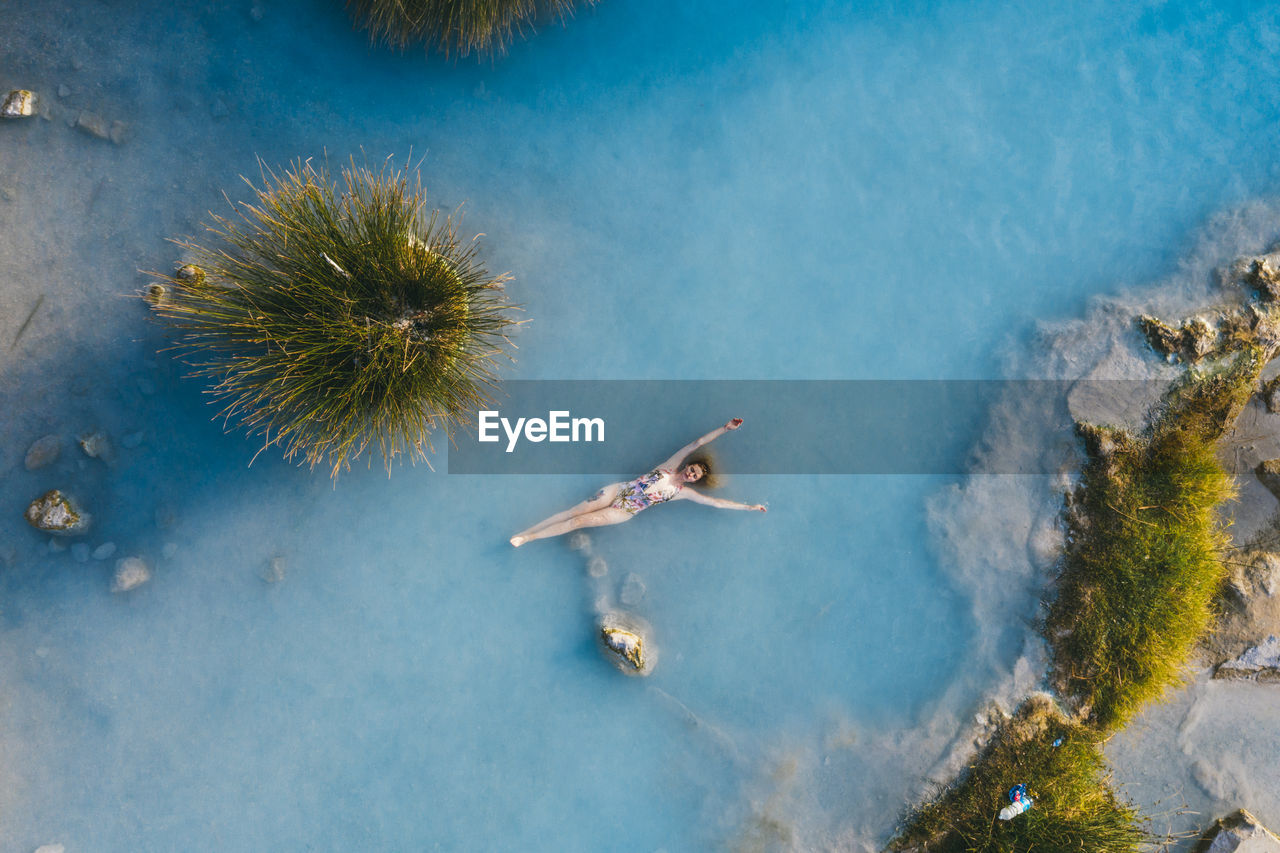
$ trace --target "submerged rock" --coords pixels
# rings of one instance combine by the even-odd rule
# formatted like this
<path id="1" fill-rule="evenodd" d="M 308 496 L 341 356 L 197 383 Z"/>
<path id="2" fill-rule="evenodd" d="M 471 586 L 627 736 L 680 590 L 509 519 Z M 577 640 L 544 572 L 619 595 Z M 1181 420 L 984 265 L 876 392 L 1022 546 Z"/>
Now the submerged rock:
<path id="1" fill-rule="evenodd" d="M 175 277 L 177 280 L 197 286 L 204 283 L 206 275 L 202 268 L 193 264 L 185 264 L 177 270 Z"/>
<path id="2" fill-rule="evenodd" d="M 19 89 L 10 91 L 0 106 L 0 116 L 7 118 L 29 117 L 35 113 L 36 105 L 36 97 L 34 93 L 28 90 Z"/>
<path id="3" fill-rule="evenodd" d="M 62 441 L 60 435 L 51 434 L 43 437 L 34 442 L 27 451 L 24 462 L 26 470 L 30 471 L 37 470 L 55 462 L 60 456 Z"/>
<path id="4" fill-rule="evenodd" d="M 90 516 L 79 509 L 72 500 L 55 488 L 31 502 L 25 513 L 26 521 L 37 529 L 57 535 L 79 535 L 85 532 L 89 526 Z"/>
<path id="5" fill-rule="evenodd" d="M 287 567 L 286 559 L 282 556 L 275 556 L 269 560 L 260 575 L 264 582 L 273 584 L 281 582 L 285 580 Z"/>
<path id="6" fill-rule="evenodd" d="M 94 549 L 91 556 L 96 560 L 105 560 L 113 556 L 118 547 L 112 542 L 106 542 Z"/>
<path id="7" fill-rule="evenodd" d="M 645 596 L 647 589 L 643 579 L 635 573 L 629 573 L 624 578 L 620 590 L 619 599 L 625 606 L 633 606 L 639 603 Z"/>
<path id="8" fill-rule="evenodd" d="M 1270 459 L 1259 463 L 1254 469 L 1260 483 L 1280 500 L 1280 459 Z"/>
<path id="9" fill-rule="evenodd" d="M 114 450 L 108 437 L 99 430 L 92 433 L 80 436 L 78 443 L 84 453 L 91 458 L 96 458 L 108 464 L 112 464 L 115 458 Z"/>
<path id="10" fill-rule="evenodd" d="M 1272 634 L 1265 641 L 1251 648 L 1237 658 L 1221 664 L 1214 673 L 1214 679 L 1256 680 L 1262 682 L 1280 682 L 1280 638 Z"/>
<path id="11" fill-rule="evenodd" d="M 599 625 L 599 639 L 606 654 L 621 671 L 629 675 L 649 675 L 656 664 L 656 654 L 647 638 L 649 632 L 647 624 L 635 617 L 619 613 L 607 613 L 601 617 Z"/>
<path id="12" fill-rule="evenodd" d="M 97 138 L 105 140 L 110 139 L 110 128 L 106 120 L 102 116 L 86 111 L 81 111 L 75 123 L 75 127 L 88 134 Z"/>
<path id="13" fill-rule="evenodd" d="M 35 850 L 35 853 L 65 853 L 65 847 L 61 844 L 49 844 L 47 845 L 43 845 Z"/>
<path id="14" fill-rule="evenodd" d="M 1226 817 L 1219 819 L 1205 835 L 1196 849 L 1197 853 L 1280 853 L 1280 838 L 1269 831 L 1250 813 L 1242 808 Z"/>
<path id="15" fill-rule="evenodd" d="M 135 556 L 121 559 L 117 563 L 112 585 L 112 592 L 124 592 L 134 589 L 150 580 L 150 571 L 147 565 L 141 558 Z"/>

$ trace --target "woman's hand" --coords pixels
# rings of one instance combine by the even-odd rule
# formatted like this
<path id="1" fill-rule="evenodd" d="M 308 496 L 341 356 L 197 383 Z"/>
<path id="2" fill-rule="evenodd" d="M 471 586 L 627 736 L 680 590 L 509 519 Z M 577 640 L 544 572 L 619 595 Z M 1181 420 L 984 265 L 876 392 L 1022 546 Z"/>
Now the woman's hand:
<path id="1" fill-rule="evenodd" d="M 767 507 L 762 504 L 757 504 L 750 507 L 753 510 L 761 512 L 767 512 Z"/>
<path id="2" fill-rule="evenodd" d="M 727 430 L 735 430 L 741 426 L 744 421 L 740 418 L 733 418 L 725 424 L 724 428 Z"/>

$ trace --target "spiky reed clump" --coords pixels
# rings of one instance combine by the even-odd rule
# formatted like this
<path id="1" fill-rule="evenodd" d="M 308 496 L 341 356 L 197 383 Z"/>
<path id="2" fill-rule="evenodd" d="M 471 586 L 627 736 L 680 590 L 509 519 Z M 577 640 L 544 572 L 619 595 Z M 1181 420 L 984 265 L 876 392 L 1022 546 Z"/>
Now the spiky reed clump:
<path id="1" fill-rule="evenodd" d="M 1192 647 L 1214 619 L 1214 597 L 1226 573 L 1220 554 L 1228 542 L 1215 509 L 1233 494 L 1233 483 L 1216 456 L 1216 445 L 1248 400 L 1264 360 L 1256 347 L 1248 347 L 1214 372 L 1188 374 L 1175 388 L 1145 435 L 1137 436 L 1091 427 L 1083 428 L 1089 456 L 1069 521 L 1070 533 L 1057 595 L 1049 609 L 1045 630 L 1053 652 L 1053 678 L 1059 691 L 1090 710 L 1090 720 L 1103 730 L 1117 727 L 1179 680 Z"/>
<path id="2" fill-rule="evenodd" d="M 242 204 L 235 218 L 215 216 L 207 231 L 215 238 L 212 246 L 181 242 L 195 260 L 149 294 L 156 313 L 176 332 L 176 348 L 201 376 L 217 380 L 211 391 L 224 405 L 222 415 L 282 450 L 285 457 L 328 466 L 332 477 L 373 444 L 389 466 L 396 457 L 425 458 L 433 428 L 452 429 L 483 404 L 495 381 L 494 360 L 504 353 L 510 321 L 502 285 L 507 276 L 488 274 L 476 257 L 475 242 L 459 242 L 452 220 L 425 212 L 421 182 L 385 165 L 378 173 L 352 164 L 341 171 L 341 191 L 326 167 L 315 168 L 309 163 L 297 163 L 280 177 L 266 171 L 255 202 Z"/>
<path id="3" fill-rule="evenodd" d="M 1034 851 L 1088 851 L 1092 853 L 1133 853 L 1148 838 L 1134 809 L 1118 799 L 1108 783 L 1108 775 L 1094 730 L 1067 721 L 1046 699 L 1031 699 L 1001 727 L 967 772 L 935 799 L 913 812 L 890 849 L 928 851 L 932 853 L 1027 853 Z M 1010 803 L 1006 792 L 1019 782 L 1026 785 L 1034 807 L 1010 821 L 997 820 L 998 812 Z M 1061 746 L 1052 745 L 1060 737 Z"/>
<path id="4" fill-rule="evenodd" d="M 348 0 L 347 6 L 360 27 L 368 29 L 373 40 L 401 48 L 418 43 L 424 43 L 446 55 L 467 55 L 473 51 L 483 54 L 501 54 L 514 35 L 530 27 L 537 18 L 553 15 L 562 19 L 572 13 L 575 0 Z M 584 0 L 589 6 L 596 0 Z"/>

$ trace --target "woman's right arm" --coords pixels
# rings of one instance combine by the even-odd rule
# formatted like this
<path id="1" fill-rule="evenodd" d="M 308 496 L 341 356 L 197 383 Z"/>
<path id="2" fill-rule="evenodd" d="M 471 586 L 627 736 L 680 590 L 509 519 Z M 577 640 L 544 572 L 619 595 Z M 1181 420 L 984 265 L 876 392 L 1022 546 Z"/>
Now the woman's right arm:
<path id="1" fill-rule="evenodd" d="M 723 426 L 710 432 L 680 449 L 677 453 L 661 464 L 659 468 L 673 471 L 677 469 L 690 454 L 729 431 L 738 429 L 743 422 L 741 418 L 733 418 Z"/>

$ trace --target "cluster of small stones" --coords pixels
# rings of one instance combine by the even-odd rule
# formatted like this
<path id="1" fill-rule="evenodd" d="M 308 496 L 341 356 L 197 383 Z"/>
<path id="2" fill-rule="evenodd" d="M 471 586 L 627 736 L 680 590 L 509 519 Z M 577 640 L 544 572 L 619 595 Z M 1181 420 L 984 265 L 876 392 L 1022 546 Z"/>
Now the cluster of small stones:
<path id="1" fill-rule="evenodd" d="M 1230 277 L 1250 292 L 1254 297 L 1241 306 L 1225 307 L 1208 314 L 1185 319 L 1176 327 L 1150 315 L 1141 315 L 1136 318 L 1136 324 L 1152 348 L 1171 362 L 1197 363 L 1207 358 L 1216 358 L 1238 351 L 1245 345 L 1258 344 L 1268 351 L 1280 346 L 1280 255 L 1267 255 L 1261 257 L 1242 260 L 1233 265 Z"/>
<path id="2" fill-rule="evenodd" d="M 66 120 L 68 125 L 96 138 L 108 140 L 118 145 L 123 144 L 130 136 L 130 127 L 127 122 L 120 120 L 110 120 L 89 110 L 80 110 Z M 40 101 L 33 91 L 22 89 L 10 91 L 0 106 L 0 118 L 22 118 L 40 114 L 47 119 L 52 119 L 59 108 L 47 101 Z M 68 87 L 62 86 L 59 90 L 59 97 L 65 97 L 72 93 Z"/>
<path id="3" fill-rule="evenodd" d="M 72 537 L 86 534 L 92 517 L 81 509 L 73 498 L 58 489 L 52 489 L 29 503 L 24 515 L 28 523 L 37 530 L 58 537 Z M 116 562 L 112 585 L 112 592 L 128 592 L 147 582 L 151 576 L 150 567 L 140 556 L 127 556 Z M 60 458 L 63 444 L 61 435 L 51 434 L 37 439 L 28 449 L 24 459 L 25 469 L 35 471 L 48 467 Z M 114 448 L 108 437 L 99 430 L 79 436 L 76 442 L 86 456 L 111 465 L 114 461 Z M 94 547 L 80 541 L 69 548 L 76 562 L 84 563 L 91 559 L 101 561 L 113 557 L 118 547 L 110 541 Z M 55 552 L 67 550 L 67 546 L 50 539 L 49 548 Z M 126 437 L 125 446 L 137 446 L 141 440 L 141 433 L 136 438 Z M 176 553 L 176 546 L 166 545 L 165 556 L 169 557 Z"/>

